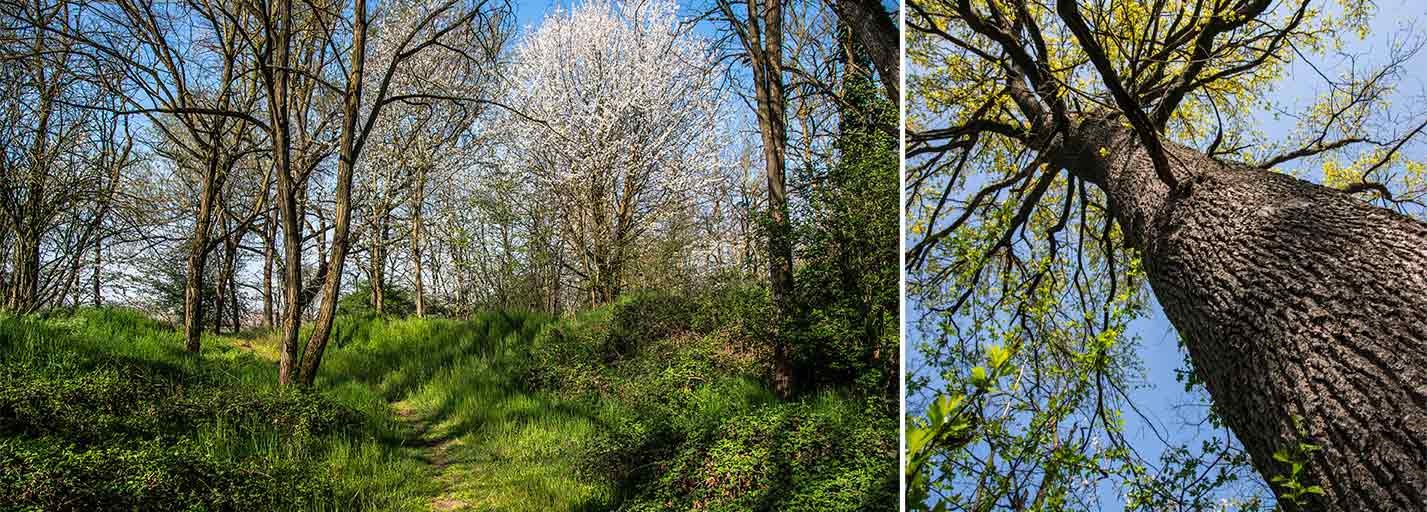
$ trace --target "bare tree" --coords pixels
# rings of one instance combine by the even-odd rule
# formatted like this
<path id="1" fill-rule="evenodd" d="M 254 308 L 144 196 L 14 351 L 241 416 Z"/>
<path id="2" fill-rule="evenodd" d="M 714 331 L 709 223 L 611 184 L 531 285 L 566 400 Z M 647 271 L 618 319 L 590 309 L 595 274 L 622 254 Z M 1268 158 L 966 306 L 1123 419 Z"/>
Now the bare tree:
<path id="1" fill-rule="evenodd" d="M 770 284 L 775 305 L 785 319 L 794 309 L 792 237 L 786 186 L 787 131 L 786 96 L 784 91 L 783 36 L 784 5 L 781 0 L 748 0 L 741 10 L 727 0 L 719 0 L 718 6 L 743 47 L 752 71 L 756 101 L 755 108 L 763 144 L 763 158 L 766 169 L 768 218 L 767 237 Z M 786 339 L 775 333 L 774 350 L 774 389 L 781 396 L 790 396 L 794 388 L 793 368 Z"/>

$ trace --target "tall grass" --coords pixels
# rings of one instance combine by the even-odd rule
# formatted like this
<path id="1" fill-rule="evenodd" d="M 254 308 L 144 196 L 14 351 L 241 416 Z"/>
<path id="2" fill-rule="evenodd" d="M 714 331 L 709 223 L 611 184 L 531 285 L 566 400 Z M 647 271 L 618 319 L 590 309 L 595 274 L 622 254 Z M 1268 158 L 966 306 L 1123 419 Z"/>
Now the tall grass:
<path id="1" fill-rule="evenodd" d="M 743 313 L 767 308 L 728 300 L 758 296 L 736 291 L 700 298 L 640 295 L 598 309 L 557 319 L 535 314 L 486 313 L 463 321 L 340 316 L 316 385 L 309 391 L 276 384 L 278 338 L 262 331 L 204 338 L 202 354 L 187 354 L 176 328 L 121 308 L 82 309 L 66 316 L 0 316 L 0 509 L 87 510 L 514 510 L 888 510 L 896 508 L 896 417 L 886 397 L 868 397 L 854 390 L 829 389 L 790 401 L 777 400 L 766 386 L 767 358 L 756 328 L 764 321 Z"/>
<path id="2" fill-rule="evenodd" d="M 425 510 L 437 495 L 453 495 L 477 510 L 572 510 L 599 504 L 608 495 L 605 486 L 580 482 L 567 452 L 594 429 L 582 407 L 511 385 L 510 362 L 549 319 L 532 315 L 490 313 L 468 321 L 341 318 L 315 393 L 281 388 L 276 384 L 276 339 L 271 335 L 205 336 L 201 356 L 187 354 L 177 330 L 131 310 L 83 308 L 71 315 L 44 317 L 0 316 L 0 365 L 5 375 L 0 396 L 0 460 L 16 461 L 0 471 L 0 507 L 182 509 L 187 508 L 329 510 Z M 437 481 L 430 456 L 433 443 L 451 443 L 448 480 Z M 231 477 L 192 482 L 181 473 L 204 471 Z M 412 418 L 398 418 L 391 403 L 407 407 Z M 434 426 L 423 433 L 412 428 L 417 422 Z M 96 462 L 105 458 L 132 462 L 115 465 Z M 208 491 L 191 489 L 205 485 L 218 486 Z"/>

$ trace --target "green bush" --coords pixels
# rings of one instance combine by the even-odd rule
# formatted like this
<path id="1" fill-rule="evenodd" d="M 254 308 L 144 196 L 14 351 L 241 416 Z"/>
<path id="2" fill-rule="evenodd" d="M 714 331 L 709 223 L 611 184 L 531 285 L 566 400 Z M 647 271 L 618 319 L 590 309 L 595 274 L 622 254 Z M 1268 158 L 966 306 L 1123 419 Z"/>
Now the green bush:
<path id="1" fill-rule="evenodd" d="M 896 125 L 897 108 L 868 77 L 848 82 L 842 129 L 833 145 L 841 156 L 831 165 L 810 167 L 811 172 L 797 178 L 809 192 L 797 227 L 799 264 L 795 280 L 799 310 L 786 330 L 795 367 L 802 370 L 795 380 L 804 391 L 855 384 L 868 395 L 893 396 L 898 392 L 899 288 L 899 158 L 896 138 L 879 127 Z"/>
<path id="2" fill-rule="evenodd" d="M 763 333 L 771 306 L 763 289 L 740 282 L 720 282 L 691 293 L 641 293 L 594 311 L 568 317 L 545 328 L 531 346 L 527 365 L 522 369 L 526 383 L 599 406 L 602 429 L 583 448 L 580 467 L 592 478 L 618 482 L 615 503 L 625 510 L 895 510 L 897 425 L 891 398 L 863 399 L 854 388 L 808 395 L 790 402 L 778 401 L 765 384 L 769 369 Z"/>
<path id="3" fill-rule="evenodd" d="M 600 350 L 602 358 L 608 362 L 624 357 L 637 350 L 647 342 L 672 336 L 691 329 L 697 303 L 685 295 L 646 293 L 622 297 L 613 308 L 607 332 Z"/>
<path id="4" fill-rule="evenodd" d="M 129 365 L 122 369 L 106 368 L 57 375 L 44 373 L 23 365 L 0 365 L 0 433 L 34 436 L 57 436 L 69 442 L 84 445 L 135 439 L 174 440 L 220 420 L 230 422 L 260 422 L 273 431 L 290 438 L 309 438 L 352 427 L 362 421 L 358 415 L 320 394 L 293 388 L 234 388 L 204 384 L 187 384 L 154 376 L 141 367 Z"/>
<path id="5" fill-rule="evenodd" d="M 159 511 L 216 510 L 309 510 L 314 503 L 330 500 L 331 488 L 315 476 L 321 473 L 302 463 L 256 459 L 233 461 L 186 441 L 175 444 L 152 442 L 131 446 L 76 447 L 48 437 L 28 440 L 0 439 L 0 510 L 136 510 Z"/>
<path id="6" fill-rule="evenodd" d="M 351 292 L 341 297 L 338 302 L 338 314 L 359 317 L 368 317 L 376 314 L 372 301 L 372 289 L 370 283 L 365 280 L 356 284 Z M 415 313 L 415 303 L 407 289 L 389 284 L 383 288 L 383 314 L 393 317 L 406 317 Z"/>

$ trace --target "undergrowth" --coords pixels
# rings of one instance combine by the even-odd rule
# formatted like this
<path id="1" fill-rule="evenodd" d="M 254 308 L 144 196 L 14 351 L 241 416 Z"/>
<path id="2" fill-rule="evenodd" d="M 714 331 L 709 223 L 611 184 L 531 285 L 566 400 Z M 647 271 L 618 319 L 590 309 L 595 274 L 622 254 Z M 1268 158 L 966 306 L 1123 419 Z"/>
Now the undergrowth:
<path id="1" fill-rule="evenodd" d="M 869 395 L 851 387 L 821 389 L 790 401 L 779 401 L 765 384 L 770 369 L 762 329 L 768 322 L 768 300 L 753 287 L 731 285 L 688 295 L 640 294 L 625 297 L 616 304 L 569 318 L 544 330 L 534 343 L 523 376 L 531 384 L 598 407 L 603 428 L 582 452 L 581 468 L 593 477 L 618 483 L 615 502 L 624 510 L 896 510 L 897 429 L 894 400 Z"/>
<path id="2" fill-rule="evenodd" d="M 559 319 L 530 314 L 487 313 L 468 320 L 392 319 L 369 315 L 342 315 L 314 390 L 276 385 L 276 339 L 264 332 L 205 337 L 200 357 L 183 352 L 181 336 L 173 327 L 120 308 L 84 309 L 58 316 L 0 317 L 0 510 L 425 510 L 439 497 L 475 510 L 893 510 L 897 504 L 895 401 L 857 389 L 829 387 L 783 402 L 767 389 L 767 296 L 752 286 L 727 286 L 696 293 L 635 294 L 606 307 Z"/>

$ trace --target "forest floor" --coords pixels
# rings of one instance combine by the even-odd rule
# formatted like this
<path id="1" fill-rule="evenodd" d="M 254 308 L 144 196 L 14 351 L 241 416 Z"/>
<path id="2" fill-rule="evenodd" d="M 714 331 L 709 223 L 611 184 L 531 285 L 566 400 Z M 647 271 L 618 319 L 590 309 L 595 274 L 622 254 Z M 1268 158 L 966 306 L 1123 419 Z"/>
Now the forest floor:
<path id="1" fill-rule="evenodd" d="M 833 389 L 782 402 L 766 386 L 752 345 L 732 327 L 694 331 L 692 313 L 666 326 L 668 296 L 652 295 L 557 319 L 537 314 L 488 312 L 463 320 L 340 316 L 315 386 L 303 389 L 277 384 L 278 336 L 266 328 L 204 337 L 201 354 L 187 353 L 180 329 L 132 310 L 101 308 L 44 316 L 0 316 L 0 510 L 558 511 L 627 510 L 895 510 L 897 422 L 886 402 Z"/>

